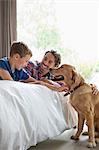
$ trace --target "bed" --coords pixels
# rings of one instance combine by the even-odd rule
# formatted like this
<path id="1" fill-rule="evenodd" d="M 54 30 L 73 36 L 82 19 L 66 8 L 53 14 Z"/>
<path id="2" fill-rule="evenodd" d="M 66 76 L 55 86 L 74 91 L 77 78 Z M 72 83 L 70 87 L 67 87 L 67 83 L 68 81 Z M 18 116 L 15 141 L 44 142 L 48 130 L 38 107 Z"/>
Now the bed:
<path id="1" fill-rule="evenodd" d="M 1 80 L 0 83 L 0 150 L 26 150 L 31 146 L 35 145 L 38 143 L 51 138 L 60 134 L 64 131 L 64 130 L 69 129 L 76 125 L 77 125 L 77 115 L 75 111 L 69 103 L 68 101 L 69 97 L 64 97 L 64 93 L 63 92 L 59 93 L 60 92 L 53 91 L 44 86 L 41 85 L 24 83 L 12 81 Z"/>

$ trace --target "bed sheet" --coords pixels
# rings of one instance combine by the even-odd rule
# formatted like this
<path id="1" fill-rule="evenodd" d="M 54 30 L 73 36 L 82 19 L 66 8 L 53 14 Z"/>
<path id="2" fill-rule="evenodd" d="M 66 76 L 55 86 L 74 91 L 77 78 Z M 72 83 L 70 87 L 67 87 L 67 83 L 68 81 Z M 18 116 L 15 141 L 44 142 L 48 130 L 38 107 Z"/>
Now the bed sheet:
<path id="1" fill-rule="evenodd" d="M 53 91 L 44 86 L 35 84 L 31 84 L 12 81 L 2 80 L 0 82 L 0 150 L 25 150 L 34 145 L 49 138 L 51 139 L 51 138 L 60 134 L 65 130 L 70 128 L 76 125 L 77 123 L 77 115 L 75 111 L 72 107 L 68 102 L 68 98 L 64 97 L 64 92 L 60 93 L 55 91 Z"/>

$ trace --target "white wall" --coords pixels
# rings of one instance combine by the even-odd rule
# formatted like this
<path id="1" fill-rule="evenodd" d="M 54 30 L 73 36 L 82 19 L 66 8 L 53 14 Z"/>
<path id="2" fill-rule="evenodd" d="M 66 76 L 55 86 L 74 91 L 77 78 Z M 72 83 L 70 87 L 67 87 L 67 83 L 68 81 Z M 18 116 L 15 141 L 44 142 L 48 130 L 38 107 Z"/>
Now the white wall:
<path id="1" fill-rule="evenodd" d="M 81 61 L 83 58 L 83 61 L 94 61 L 99 60 L 99 0 L 54 0 L 52 1 L 56 3 L 55 8 L 55 12 L 57 17 L 57 21 L 56 23 L 61 33 L 62 43 L 66 48 L 71 49 L 75 51 L 79 54 Z M 18 0 L 19 5 L 21 9 L 19 10 L 23 11 L 24 8 L 20 5 L 25 1 L 25 8 L 28 3 L 30 3 L 32 6 L 34 1 L 36 0 L 24 0 L 22 1 Z M 33 49 L 34 57 L 33 55 L 34 60 L 36 58 L 43 57 L 37 53 L 37 49 L 36 52 L 34 47 L 30 49 Z M 22 37 L 18 37 L 18 39 L 22 39 L 24 42 L 24 38 L 27 37 L 27 34 L 20 32 Z M 28 16 L 27 17 L 25 20 L 26 26 L 24 27 L 30 26 L 32 22 L 32 20 L 30 20 L 30 24 L 27 24 Z M 31 35 L 35 35 L 34 34 L 33 32 L 29 37 L 30 38 L 27 38 L 29 41 L 26 40 L 27 44 L 30 43 Z M 50 2 L 50 0 L 45 0 L 48 1 Z M 33 43 L 29 45 L 33 45 Z"/>
<path id="2" fill-rule="evenodd" d="M 56 10 L 59 22 L 59 27 L 61 30 L 63 41 L 63 42 L 67 48 L 72 49 L 76 51 L 80 54 L 81 59 L 85 60 L 86 61 L 93 61 L 97 59 L 99 60 L 99 4 L 97 0 L 55 0 L 56 2 Z"/>

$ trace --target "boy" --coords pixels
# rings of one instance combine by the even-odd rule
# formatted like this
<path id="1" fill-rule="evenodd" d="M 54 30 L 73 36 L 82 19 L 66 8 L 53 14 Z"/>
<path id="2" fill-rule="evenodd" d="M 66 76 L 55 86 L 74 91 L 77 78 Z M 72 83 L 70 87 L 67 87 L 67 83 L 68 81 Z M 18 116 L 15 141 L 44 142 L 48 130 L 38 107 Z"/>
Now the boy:
<path id="1" fill-rule="evenodd" d="M 32 52 L 28 49 L 27 45 L 23 44 L 25 43 L 19 42 L 14 42 L 11 47 L 10 52 L 10 56 L 9 58 L 5 57 L 1 58 L 0 61 L 0 80 L 8 80 L 21 81 L 21 80 L 26 82 L 35 81 L 35 79 L 34 79 L 22 68 L 26 66 L 29 60 L 32 56 Z"/>

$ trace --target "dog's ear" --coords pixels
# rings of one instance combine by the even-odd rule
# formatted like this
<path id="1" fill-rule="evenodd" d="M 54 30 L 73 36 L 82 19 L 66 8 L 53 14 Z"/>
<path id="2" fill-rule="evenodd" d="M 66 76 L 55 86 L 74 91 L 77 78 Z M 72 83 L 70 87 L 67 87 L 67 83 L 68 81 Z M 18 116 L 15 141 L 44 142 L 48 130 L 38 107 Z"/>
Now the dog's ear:
<path id="1" fill-rule="evenodd" d="M 71 86 L 70 91 L 72 91 L 77 87 L 84 83 L 84 81 L 83 77 L 79 74 L 77 73 L 76 69 L 73 69 L 72 72 L 72 79 L 73 83 L 72 81 L 73 84 Z"/>

